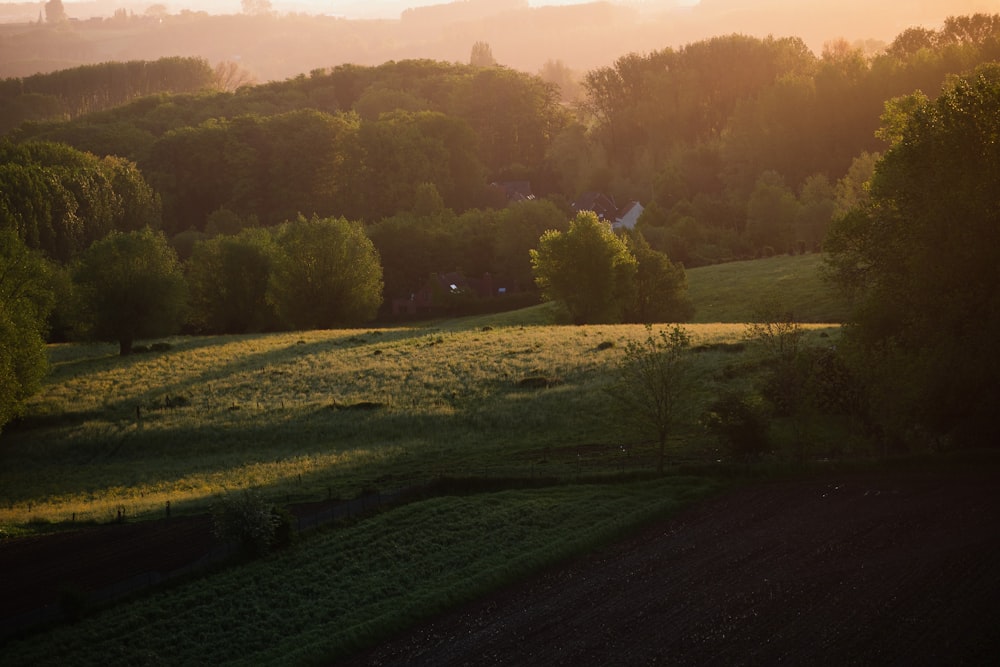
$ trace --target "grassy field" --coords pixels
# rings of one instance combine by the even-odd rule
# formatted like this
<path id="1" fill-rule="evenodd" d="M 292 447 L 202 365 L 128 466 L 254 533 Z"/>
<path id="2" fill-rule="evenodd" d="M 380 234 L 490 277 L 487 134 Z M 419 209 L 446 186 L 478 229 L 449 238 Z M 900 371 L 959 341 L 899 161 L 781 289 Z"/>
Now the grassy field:
<path id="1" fill-rule="evenodd" d="M 689 293 L 696 307 L 693 322 L 747 322 L 763 301 L 774 300 L 801 322 L 843 322 L 847 314 L 847 305 L 822 277 L 823 254 L 806 254 L 794 256 L 781 255 L 765 259 L 727 263 L 688 270 Z"/>
<path id="2" fill-rule="evenodd" d="M 168 500 L 174 512 L 203 512 L 225 492 L 253 486 L 279 503 L 355 496 L 367 489 L 395 490 L 449 477 L 554 479 L 557 483 L 541 488 L 434 498 L 392 509 L 357 524 L 312 536 L 286 552 L 165 590 L 4 647 L 9 664 L 108 664 L 151 664 L 167 660 L 191 664 L 280 664 L 325 661 L 381 639 L 413 622 L 608 540 L 721 487 L 713 476 L 672 476 L 641 482 L 632 473 L 655 470 L 655 444 L 628 426 L 607 391 L 627 342 L 647 335 L 642 325 L 553 326 L 554 309 L 544 305 L 522 311 L 403 327 L 165 340 L 170 348 L 120 359 L 114 345 L 52 345 L 51 372 L 22 422 L 0 436 L 0 530 L 9 535 L 46 531 L 90 521 L 110 521 L 122 510 L 129 520 L 160 516 Z M 723 322 L 686 324 L 698 352 L 692 356 L 699 380 L 683 425 L 671 440 L 671 461 L 713 463 L 719 446 L 698 421 L 706 405 L 726 389 L 751 385 L 760 369 L 753 346 L 743 346 L 742 306 L 770 293 L 779 275 L 803 290 L 780 290 L 804 303 L 824 301 L 815 257 L 797 257 L 690 271 L 691 290 L 700 312 Z M 840 333 L 837 325 L 807 324 L 806 344 L 829 346 Z M 783 425 L 776 421 L 772 436 L 780 449 Z M 742 283 L 744 299 L 731 291 Z"/>
<path id="3" fill-rule="evenodd" d="M 642 466 L 645 436 L 627 430 L 605 391 L 626 341 L 645 335 L 643 326 L 545 326 L 555 319 L 551 308 L 545 305 L 521 311 L 410 327 L 170 339 L 171 350 L 119 358 L 113 345 L 60 344 L 50 348 L 51 370 L 40 393 L 31 400 L 25 421 L 0 435 L 0 527 L 10 531 L 32 524 L 111 520 L 123 509 L 128 517 L 156 516 L 169 500 L 174 510 L 202 510 L 225 490 L 255 486 L 289 501 L 331 497 L 353 497 L 366 488 L 395 489 L 441 476 L 569 476 L 620 470 L 622 445 L 628 447 L 628 463 Z M 742 307 L 786 281 L 798 286 L 796 300 L 822 304 L 828 291 L 817 277 L 820 260 L 814 255 L 706 267 L 691 272 L 691 292 L 700 313 L 714 313 L 720 321 L 737 322 Z M 737 354 L 715 351 L 698 356 L 702 404 L 733 380 L 724 368 L 741 362 Z M 741 323 L 688 325 L 695 346 L 738 341 L 744 333 Z M 703 458 L 711 444 L 693 423 L 673 444 L 679 455 Z M 745 297 L 728 296 L 734 284 L 742 284 Z M 548 383 L 546 388 L 525 388 L 524 381 Z"/>

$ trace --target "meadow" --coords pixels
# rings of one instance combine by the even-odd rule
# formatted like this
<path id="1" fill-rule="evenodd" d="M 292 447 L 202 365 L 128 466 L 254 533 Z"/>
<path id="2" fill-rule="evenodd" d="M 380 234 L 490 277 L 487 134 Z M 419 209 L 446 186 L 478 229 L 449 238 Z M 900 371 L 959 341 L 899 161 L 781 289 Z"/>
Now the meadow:
<path id="1" fill-rule="evenodd" d="M 359 522 L 318 533 L 260 561 L 177 585 L 4 647 L 11 664 L 58 664 L 72 654 L 75 664 L 134 664 L 167 660 L 196 664 L 284 664 L 327 660 L 371 644 L 423 618 L 615 538 L 727 484 L 710 470 L 721 460 L 719 443 L 701 424 L 700 415 L 720 391 L 753 385 L 761 368 L 756 349 L 744 340 L 746 326 L 740 321 L 688 324 L 698 381 L 682 423 L 670 441 L 670 476 L 655 477 L 655 445 L 648 434 L 634 430 L 608 391 L 627 342 L 648 335 L 642 325 L 554 326 L 555 310 L 546 304 L 520 311 L 407 326 L 218 337 L 177 337 L 151 342 L 151 351 L 122 359 L 113 345 L 73 344 L 50 347 L 51 371 L 23 421 L 0 438 L 0 526 L 9 536 L 68 528 L 84 523 L 161 517 L 168 500 L 174 512 L 205 512 L 225 493 L 253 486 L 278 504 L 357 496 L 365 491 L 410 489 L 444 477 L 545 482 L 540 488 L 482 489 L 477 495 L 434 497 L 393 508 Z M 714 266 L 689 272 L 693 295 L 741 306 L 764 293 L 776 269 L 806 274 L 795 284 L 808 285 L 819 265 L 811 258 L 780 258 L 745 265 L 744 298 L 709 295 Z M 806 344 L 829 346 L 839 335 L 838 324 L 804 324 Z M 782 448 L 782 425 L 774 424 L 775 448 Z M 840 432 L 824 430 L 815 437 L 838 438 Z M 803 301 L 815 304 L 820 295 L 803 293 Z"/>
<path id="2" fill-rule="evenodd" d="M 554 311 L 545 304 L 517 312 L 400 327 L 213 337 L 178 337 L 159 341 L 161 350 L 123 358 L 108 344 L 67 344 L 50 346 L 51 369 L 42 391 L 31 400 L 25 419 L 0 436 L 0 527 L 8 532 L 76 521 L 108 521 L 123 513 L 130 518 L 160 515 L 168 500 L 175 511 L 201 511 L 225 491 L 254 486 L 286 501 L 354 497 L 366 489 L 395 490 L 443 476 L 531 476 L 563 478 L 643 466 L 648 437 L 628 429 L 607 391 L 626 342 L 646 335 L 639 325 L 553 327 Z M 686 325 L 696 347 L 738 342 L 744 335 L 744 310 L 779 287 L 790 310 L 829 302 L 829 290 L 819 278 L 819 256 L 798 256 L 699 268 L 688 273 L 700 323 Z M 690 422 L 673 444 L 677 457 L 711 459 L 713 443 L 696 427 L 698 407 L 718 393 L 721 384 L 751 381 L 722 371 L 740 362 L 740 355 L 715 349 L 696 356 L 701 379 Z M 829 344 L 818 336 L 836 334 L 836 326 L 811 325 L 815 344 Z M 717 322 L 701 323 L 706 309 Z"/>

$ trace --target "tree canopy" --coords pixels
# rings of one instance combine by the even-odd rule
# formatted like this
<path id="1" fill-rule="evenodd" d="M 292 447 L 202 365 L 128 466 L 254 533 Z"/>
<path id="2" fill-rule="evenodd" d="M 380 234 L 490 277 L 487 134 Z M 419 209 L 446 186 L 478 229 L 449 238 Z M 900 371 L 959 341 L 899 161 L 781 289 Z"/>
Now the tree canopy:
<path id="1" fill-rule="evenodd" d="M 79 299 L 79 322 L 86 335 L 96 339 L 117 342 L 122 356 L 131 354 L 134 342 L 140 338 L 173 334 L 178 330 L 185 314 L 187 290 L 182 271 L 176 255 L 163 234 L 146 228 L 140 231 L 114 232 L 91 246 L 83 253 L 73 272 Z"/>
<path id="2" fill-rule="evenodd" d="M 296 329 L 322 329 L 342 325 L 360 324 L 374 317 L 382 300 L 382 270 L 378 254 L 360 224 L 341 218 L 320 218 L 315 216 L 309 220 L 303 217 L 283 225 L 276 231 L 276 241 L 282 252 L 276 262 L 269 289 L 269 298 L 280 316 Z"/>
<path id="3" fill-rule="evenodd" d="M 1000 205 L 996 185 L 1000 180 L 1000 152 L 996 151 L 1000 128 L 1000 66 L 993 64 L 952 81 L 935 101 L 919 95 L 887 105 L 883 135 L 893 142 L 875 168 L 869 199 L 838 221 L 828 244 L 834 278 L 856 299 L 850 338 L 858 347 L 864 369 L 886 414 L 911 428 L 917 424 L 933 433 L 946 434 L 965 444 L 996 442 L 994 407 L 999 397 L 995 379 L 1000 367 L 994 348 L 1000 327 Z"/>
<path id="4" fill-rule="evenodd" d="M 552 230 L 545 232 L 539 240 L 538 248 L 530 250 L 536 281 L 546 299 L 556 301 L 564 305 L 574 323 L 608 323 L 621 322 L 634 297 L 634 281 L 637 264 L 625 241 L 616 235 L 609 224 L 599 219 L 595 213 L 587 211 L 578 214 L 565 232 Z"/>
<path id="5" fill-rule="evenodd" d="M 19 415 L 25 399 L 37 390 L 48 367 L 45 346 L 46 319 L 53 304 L 53 296 L 48 283 L 48 267 L 39 253 L 30 251 L 15 233 L 9 230 L 0 230 L 0 429 L 13 418 Z"/>

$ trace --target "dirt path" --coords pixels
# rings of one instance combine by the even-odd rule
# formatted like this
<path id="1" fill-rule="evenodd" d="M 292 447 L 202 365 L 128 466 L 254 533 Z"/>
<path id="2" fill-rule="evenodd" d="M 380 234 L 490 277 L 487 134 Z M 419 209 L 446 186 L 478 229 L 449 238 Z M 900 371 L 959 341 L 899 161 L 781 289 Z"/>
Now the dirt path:
<path id="1" fill-rule="evenodd" d="M 344 663 L 352 665 L 464 665 L 833 664 L 923 665 L 993 664 L 1000 655 L 1000 476 L 994 470 L 964 473 L 856 475 L 826 481 L 771 483 L 737 490 L 653 527 L 630 540 L 548 572 L 532 580 L 422 626 L 389 643 Z"/>

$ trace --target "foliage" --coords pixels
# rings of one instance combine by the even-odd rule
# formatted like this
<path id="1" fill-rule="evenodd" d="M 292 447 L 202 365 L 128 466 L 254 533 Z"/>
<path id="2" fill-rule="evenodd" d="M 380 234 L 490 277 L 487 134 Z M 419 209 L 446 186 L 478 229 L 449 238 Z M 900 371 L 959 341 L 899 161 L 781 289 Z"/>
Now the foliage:
<path id="1" fill-rule="evenodd" d="M 245 229 L 234 236 L 221 236 L 196 243 L 192 256 L 187 265 L 187 281 L 190 292 L 190 320 L 197 329 L 210 333 L 242 333 L 266 331 L 277 327 L 278 321 L 272 305 L 266 297 L 273 270 L 281 251 L 268 231 L 263 229 Z"/>
<path id="2" fill-rule="evenodd" d="M 0 231 L 0 428 L 23 411 L 25 399 L 38 390 L 48 367 L 45 351 L 46 318 L 52 306 L 52 293 L 48 281 L 49 268 L 39 255 L 28 250 L 12 231 Z"/>
<path id="3" fill-rule="evenodd" d="M 668 440 L 677 426 L 677 421 L 694 381 L 689 357 L 690 337 L 687 331 L 676 325 L 669 329 L 654 333 L 651 325 L 646 325 L 646 338 L 640 341 L 631 340 L 627 344 L 618 369 L 618 379 L 611 389 L 611 397 L 620 404 L 622 420 L 641 431 L 656 435 L 658 446 L 657 473 L 664 473 Z"/>
<path id="4" fill-rule="evenodd" d="M 653 250 L 640 234 L 631 234 L 626 237 L 629 248 L 636 260 L 635 289 L 635 302 L 625 312 L 625 320 L 642 323 L 665 322 L 681 322 L 689 320 L 694 315 L 694 307 L 687 292 L 687 280 L 683 266 L 672 263 L 666 254 Z"/>
<path id="5" fill-rule="evenodd" d="M 113 232 L 106 238 L 95 243 L 83 253 L 74 272 L 74 281 L 78 289 L 80 327 L 85 334 L 96 339 L 118 342 L 121 356 L 130 355 L 134 341 L 140 338 L 175 333 L 184 317 L 187 292 L 183 274 L 175 253 L 162 234 L 148 229 L 134 232 Z"/>
<path id="6" fill-rule="evenodd" d="M 0 83 L 4 103 L 0 105 L 6 113 L 0 113 L 0 135 L 26 121 L 61 120 L 67 116 L 71 118 L 119 106 L 137 98 L 163 92 L 190 93 L 208 88 L 213 80 L 213 72 L 203 58 L 177 57 L 166 57 L 153 61 L 107 62 L 64 69 L 53 72 L 35 74 L 18 79 L 6 79 Z M 65 14 L 60 0 L 53 0 L 49 4 L 57 3 L 65 21 Z"/>
<path id="7" fill-rule="evenodd" d="M 769 444 L 768 432 L 770 420 L 767 408 L 758 397 L 748 392 L 733 391 L 726 391 L 710 405 L 709 410 L 703 417 L 703 422 L 708 430 L 718 438 L 727 455 L 737 461 L 748 462 L 758 459 L 768 450 Z"/>
<path id="8" fill-rule="evenodd" d="M 891 145 L 877 164 L 871 187 L 871 199 L 840 219 L 829 241 L 831 271 L 837 282 L 855 298 L 849 340 L 857 349 L 858 373 L 866 378 L 885 428 L 899 438 L 914 438 L 914 426 L 940 436 L 950 435 L 954 444 L 971 445 L 997 441 L 993 407 L 998 398 L 995 380 L 999 368 L 994 348 L 1000 325 L 998 234 L 995 184 L 1000 178 L 1000 162 L 995 146 L 1000 127 L 1000 68 L 992 64 L 952 81 L 936 100 L 912 98 L 905 104 L 888 106 Z"/>
<path id="9" fill-rule="evenodd" d="M 470 65 L 477 67 L 492 67 L 498 65 L 493 55 L 492 49 L 488 42 L 478 41 L 473 44 L 470 57 Z"/>
<path id="10" fill-rule="evenodd" d="M 382 270 L 378 253 L 360 225 L 343 219 L 321 218 L 315 216 L 308 220 L 303 217 L 283 225 L 276 231 L 275 238 L 282 253 L 276 257 L 268 290 L 268 299 L 274 306 L 279 316 L 295 328 L 304 329 L 331 328 L 336 325 L 362 323 L 374 317 L 382 298 Z"/>
<path id="11" fill-rule="evenodd" d="M 132 162 L 114 157 L 99 158 L 61 144 L 43 142 L 14 145 L 4 142 L 0 144 L 0 229 L 15 230 L 29 247 L 41 250 L 54 260 L 68 261 L 93 242 L 103 237 L 113 230 L 126 231 L 148 226 L 157 227 L 160 221 L 160 201 Z"/>
<path id="12" fill-rule="evenodd" d="M 610 322 L 620 322 L 626 310 L 633 302 L 637 262 L 624 241 L 614 234 L 609 224 L 598 219 L 594 212 L 579 212 L 566 232 L 551 230 L 543 234 L 538 243 L 538 248 L 530 251 L 536 281 L 545 298 L 563 303 L 575 324 Z"/>
<path id="13" fill-rule="evenodd" d="M 214 532 L 215 536 L 226 543 L 238 545 L 249 556 L 259 555 L 267 551 L 275 541 L 280 519 L 273 504 L 269 503 L 259 489 L 248 488 L 238 492 L 230 492 L 219 498 L 212 509 Z"/>

